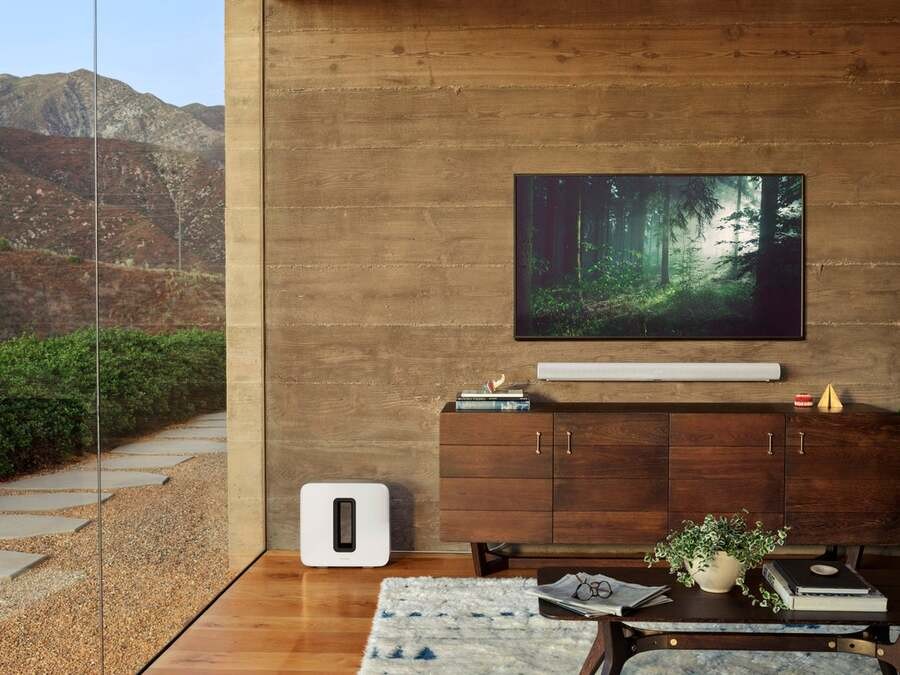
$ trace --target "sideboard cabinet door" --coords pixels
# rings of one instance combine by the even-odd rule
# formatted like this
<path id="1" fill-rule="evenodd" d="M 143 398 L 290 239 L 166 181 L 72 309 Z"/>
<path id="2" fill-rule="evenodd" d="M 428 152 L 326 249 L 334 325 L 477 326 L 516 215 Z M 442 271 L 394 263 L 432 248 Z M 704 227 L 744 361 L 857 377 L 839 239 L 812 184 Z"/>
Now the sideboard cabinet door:
<path id="1" fill-rule="evenodd" d="M 505 541 L 521 543 L 550 543 L 552 536 L 553 416 L 549 413 L 499 413 L 445 412 L 440 415 L 440 522 L 441 540 L 451 542 L 465 541 L 472 542 Z"/>
<path id="2" fill-rule="evenodd" d="M 707 513 L 718 516 L 735 514 L 745 509 L 750 513 L 745 516 L 750 523 L 760 519 L 768 529 L 784 525 L 784 492 L 785 420 L 782 414 L 732 414 L 704 413 L 700 414 L 672 414 L 669 455 L 669 529 L 679 528 L 684 520 L 701 521 Z"/>
<path id="3" fill-rule="evenodd" d="M 789 542 L 799 544 L 900 544 L 900 416 L 862 413 L 823 413 L 802 411 L 790 416 L 787 423 L 786 500 L 786 521 L 791 527 Z"/>
<path id="4" fill-rule="evenodd" d="M 668 415 L 663 413 L 557 413 L 554 420 L 554 497 L 553 542 L 558 543 L 581 543 L 604 544 L 652 542 L 666 535 L 667 489 L 668 462 L 667 457 Z"/>

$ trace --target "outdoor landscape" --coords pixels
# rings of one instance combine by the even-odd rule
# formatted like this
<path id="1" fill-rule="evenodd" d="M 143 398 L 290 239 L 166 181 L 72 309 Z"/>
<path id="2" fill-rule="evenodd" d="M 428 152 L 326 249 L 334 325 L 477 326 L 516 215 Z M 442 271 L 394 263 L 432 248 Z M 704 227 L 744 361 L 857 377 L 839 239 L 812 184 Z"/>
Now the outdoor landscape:
<path id="1" fill-rule="evenodd" d="M 803 258 L 803 177 L 799 175 L 525 175 L 516 177 L 516 225 L 517 233 L 516 336 L 523 337 L 700 338 L 802 338 Z"/>
<path id="2" fill-rule="evenodd" d="M 24 76 L 0 74 L 0 673 L 81 673 L 98 671 L 102 643 L 106 673 L 138 671 L 227 581 L 230 574 L 226 534 L 224 199 L 224 106 L 193 103 L 178 107 L 112 78 L 98 78 L 98 233 L 94 227 L 93 72 L 78 71 Z M 100 443 L 102 447 L 104 624 L 100 641 L 97 497 L 96 366 L 99 362 Z M 8 575 L 10 557 L 31 565 Z"/>

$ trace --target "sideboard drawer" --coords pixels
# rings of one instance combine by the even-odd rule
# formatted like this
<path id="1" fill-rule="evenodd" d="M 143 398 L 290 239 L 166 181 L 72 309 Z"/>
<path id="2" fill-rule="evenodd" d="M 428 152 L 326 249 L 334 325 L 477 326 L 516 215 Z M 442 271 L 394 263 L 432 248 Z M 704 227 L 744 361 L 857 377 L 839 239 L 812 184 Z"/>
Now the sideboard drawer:
<path id="1" fill-rule="evenodd" d="M 770 433 L 775 446 L 784 445 L 785 433 L 785 423 L 784 416 L 780 414 L 732 413 L 675 413 L 670 416 L 670 444 L 676 446 L 767 446 Z"/>
<path id="2" fill-rule="evenodd" d="M 697 478 L 673 480 L 669 481 L 669 509 L 674 512 L 724 512 L 737 513 L 743 509 L 760 513 L 782 511 L 784 507 L 784 483 L 763 478 L 727 479 L 716 479 Z"/>
<path id="3" fill-rule="evenodd" d="M 859 447 L 881 446 L 887 448 L 900 448 L 900 415 L 894 415 L 859 413 L 821 413 L 812 410 L 787 416 L 787 445 L 799 448 L 802 439 L 804 448 L 824 447 L 828 446 Z"/>
<path id="4" fill-rule="evenodd" d="M 689 520 L 695 523 L 702 523 L 706 515 L 710 514 L 716 517 L 730 517 L 736 514 L 735 510 L 725 511 L 713 510 L 709 511 L 685 512 L 669 511 L 669 530 L 682 529 L 684 520 Z M 758 512 L 740 513 L 749 527 L 753 528 L 757 521 L 762 522 L 764 528 L 771 530 L 778 529 L 785 525 L 785 517 L 782 509 L 774 512 Z"/>
<path id="5" fill-rule="evenodd" d="M 554 420 L 554 442 L 557 447 L 565 448 L 570 446 L 575 449 L 593 445 L 622 446 L 659 446 L 668 444 L 668 415 L 664 413 L 557 413 Z"/>
<path id="6" fill-rule="evenodd" d="M 551 511 L 552 505 L 553 482 L 549 479 L 471 478 L 440 478 L 440 504 L 442 509 L 451 510 L 472 510 L 495 511 L 509 510 L 524 511 Z"/>
<path id="7" fill-rule="evenodd" d="M 463 478 L 471 477 L 498 478 L 553 478 L 553 450 L 548 437 L 548 445 L 541 447 L 538 454 L 536 445 L 518 446 L 493 445 L 489 446 L 444 445 L 440 446 L 440 476 Z"/>
<path id="8" fill-rule="evenodd" d="M 655 512 L 640 511 L 594 512 L 564 511 L 555 513 L 553 521 L 553 542 L 567 544 L 620 544 L 624 543 L 641 544 L 654 542 L 665 537 L 667 533 L 667 513 L 663 510 Z"/>
<path id="9" fill-rule="evenodd" d="M 532 445 L 536 443 L 537 434 L 541 433 L 542 441 L 548 446 L 552 445 L 553 425 L 553 413 L 509 413 L 450 412 L 440 415 L 440 445 Z"/>
<path id="10" fill-rule="evenodd" d="M 775 446 L 773 442 L 772 454 L 769 455 L 767 446 L 733 447 L 674 446 L 669 449 L 669 475 L 671 479 L 684 479 L 703 478 L 708 480 L 723 479 L 765 478 L 781 485 L 784 479 L 784 447 Z"/>

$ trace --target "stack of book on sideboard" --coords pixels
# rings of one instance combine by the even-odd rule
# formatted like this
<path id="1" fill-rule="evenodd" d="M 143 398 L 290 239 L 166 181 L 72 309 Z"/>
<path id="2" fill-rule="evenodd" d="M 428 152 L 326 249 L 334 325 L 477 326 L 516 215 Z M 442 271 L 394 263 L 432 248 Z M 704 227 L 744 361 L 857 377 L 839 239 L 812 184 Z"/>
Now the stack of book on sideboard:
<path id="1" fill-rule="evenodd" d="M 842 563 L 804 559 L 783 559 L 768 562 L 763 565 L 763 576 L 785 603 L 789 610 L 808 611 L 880 612 L 887 610 L 887 598 L 867 582 L 859 573 Z M 826 570 L 837 569 L 836 573 L 825 575 L 814 573 L 813 567 Z"/>
<path id="2" fill-rule="evenodd" d="M 499 411 L 505 411 L 522 412 L 530 410 L 530 401 L 521 388 L 490 392 L 486 390 L 464 390 L 457 395 L 456 406 L 456 411 L 480 411 L 484 412 Z"/>

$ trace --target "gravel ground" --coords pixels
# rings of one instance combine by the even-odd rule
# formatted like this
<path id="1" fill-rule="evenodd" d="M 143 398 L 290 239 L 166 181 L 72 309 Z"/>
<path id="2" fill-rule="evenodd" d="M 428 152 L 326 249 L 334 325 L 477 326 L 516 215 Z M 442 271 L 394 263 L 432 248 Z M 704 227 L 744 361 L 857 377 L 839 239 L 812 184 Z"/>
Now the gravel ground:
<path id="1" fill-rule="evenodd" d="M 226 530 L 226 454 L 199 455 L 178 466 L 156 471 L 172 477 L 166 485 L 115 490 L 112 498 L 103 505 L 105 661 L 106 673 L 134 673 L 159 651 L 237 572 L 228 570 Z M 76 533 L 4 541 L 4 549 L 51 554 L 50 558 L 11 582 L 0 583 L 0 673 L 20 675 L 25 673 L 82 674 L 99 671 L 97 540 L 96 521 Z M 54 514 L 96 519 L 96 505 L 60 510 Z M 93 469 L 95 460 L 88 458 L 77 464 Z"/>

